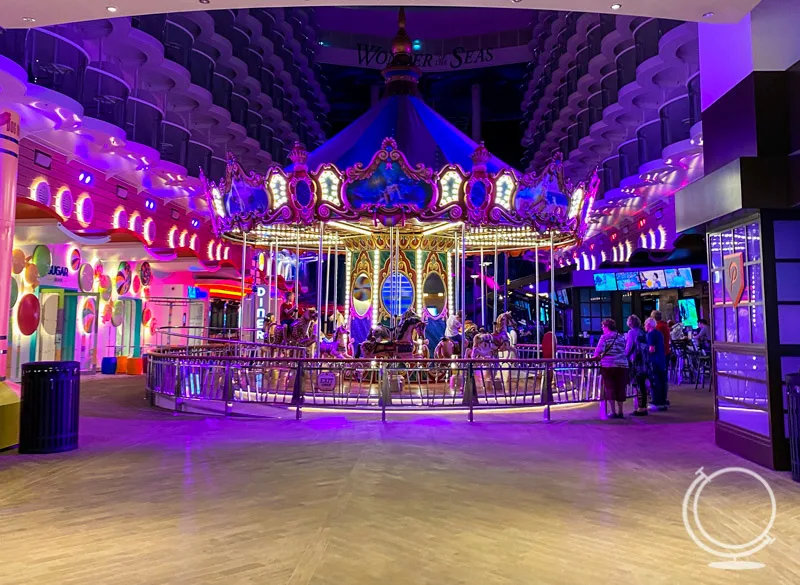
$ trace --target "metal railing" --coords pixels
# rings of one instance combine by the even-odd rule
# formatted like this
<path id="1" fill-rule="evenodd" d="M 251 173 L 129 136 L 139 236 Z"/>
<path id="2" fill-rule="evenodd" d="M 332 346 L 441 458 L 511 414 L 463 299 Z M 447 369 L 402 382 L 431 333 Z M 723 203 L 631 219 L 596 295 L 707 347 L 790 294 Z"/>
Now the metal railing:
<path id="1" fill-rule="evenodd" d="M 299 419 L 303 408 L 338 408 L 380 411 L 385 421 L 387 411 L 440 410 L 467 410 L 470 421 L 475 411 L 486 409 L 530 407 L 544 407 L 544 417 L 549 420 L 551 405 L 592 402 L 600 399 L 602 394 L 598 362 L 593 360 L 560 358 L 549 360 L 536 359 L 478 360 L 344 360 L 314 359 L 285 354 L 296 350 L 276 346 L 231 350 L 229 346 L 203 346 L 150 354 L 148 359 L 147 392 L 152 404 L 183 411 L 196 407 L 228 414 L 254 414 L 253 408 L 242 408 L 252 404 L 294 407 Z"/>

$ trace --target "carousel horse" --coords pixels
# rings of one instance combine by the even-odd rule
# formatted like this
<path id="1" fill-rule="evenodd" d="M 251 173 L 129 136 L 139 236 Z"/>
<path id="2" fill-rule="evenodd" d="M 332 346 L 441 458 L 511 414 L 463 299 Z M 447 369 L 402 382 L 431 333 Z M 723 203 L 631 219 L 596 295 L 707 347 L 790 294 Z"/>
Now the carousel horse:
<path id="1" fill-rule="evenodd" d="M 510 312 L 505 312 L 498 315 L 494 325 L 494 331 L 492 335 L 495 348 L 495 354 L 497 358 L 516 359 L 515 341 L 508 332 L 509 327 L 513 327 L 514 323 Z"/>
<path id="2" fill-rule="evenodd" d="M 407 312 L 397 327 L 395 336 L 385 327 L 381 326 L 373 327 L 367 338 L 360 346 L 361 356 L 367 359 L 385 357 L 389 358 L 396 357 L 402 357 L 409 358 L 414 357 L 415 342 L 416 336 L 424 338 L 425 322 L 413 312 Z"/>
<path id="3" fill-rule="evenodd" d="M 310 307 L 305 310 L 298 319 L 295 319 L 290 325 L 278 325 L 275 329 L 275 339 L 277 344 L 294 347 L 304 347 L 309 355 L 313 355 L 314 346 L 316 342 L 315 327 L 317 320 L 317 312 L 316 308 Z"/>
<path id="4" fill-rule="evenodd" d="M 320 347 L 320 357 L 329 357 L 337 359 L 344 359 L 350 357 L 348 350 L 349 346 L 348 339 L 349 333 L 345 327 L 340 325 L 335 331 L 331 340 L 323 338 Z"/>

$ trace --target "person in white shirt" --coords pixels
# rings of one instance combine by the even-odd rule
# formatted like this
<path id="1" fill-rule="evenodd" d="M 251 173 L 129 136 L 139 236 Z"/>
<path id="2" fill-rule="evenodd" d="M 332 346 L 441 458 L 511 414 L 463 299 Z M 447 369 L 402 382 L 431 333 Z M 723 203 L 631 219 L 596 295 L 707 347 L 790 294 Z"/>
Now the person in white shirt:
<path id="1" fill-rule="evenodd" d="M 462 334 L 461 336 L 463 312 L 461 311 L 457 311 L 449 316 L 446 322 L 445 337 L 450 339 L 461 345 L 462 341 Z"/>

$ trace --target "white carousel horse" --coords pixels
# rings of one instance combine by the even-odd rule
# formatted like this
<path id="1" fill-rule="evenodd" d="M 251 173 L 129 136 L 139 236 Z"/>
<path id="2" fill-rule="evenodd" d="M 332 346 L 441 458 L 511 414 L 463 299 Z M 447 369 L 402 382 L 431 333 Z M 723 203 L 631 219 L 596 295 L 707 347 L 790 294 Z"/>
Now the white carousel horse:
<path id="1" fill-rule="evenodd" d="M 276 326 L 274 335 L 276 343 L 287 346 L 296 347 L 304 347 L 308 355 L 312 355 L 316 341 L 315 328 L 318 316 L 316 308 L 310 307 L 303 312 L 301 316 L 290 324 L 285 326 L 281 325 Z"/>
<path id="2" fill-rule="evenodd" d="M 323 338 L 320 347 L 320 357 L 329 357 L 337 359 L 343 359 L 352 357 L 352 354 L 348 354 L 349 345 L 348 341 L 349 333 L 344 326 L 339 326 L 334 333 L 333 338 L 330 340 Z"/>
<path id="3" fill-rule="evenodd" d="M 433 357 L 435 359 L 451 359 L 455 354 L 456 345 L 454 341 L 444 336 L 435 347 Z"/>

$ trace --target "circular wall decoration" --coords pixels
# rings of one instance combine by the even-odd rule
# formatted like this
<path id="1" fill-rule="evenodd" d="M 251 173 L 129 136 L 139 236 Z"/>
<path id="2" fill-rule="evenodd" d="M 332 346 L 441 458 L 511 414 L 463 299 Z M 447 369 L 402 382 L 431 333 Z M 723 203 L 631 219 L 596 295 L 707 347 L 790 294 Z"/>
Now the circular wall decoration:
<path id="1" fill-rule="evenodd" d="M 77 271 L 81 266 L 81 251 L 74 247 L 70 253 L 69 264 L 70 262 L 70 267 L 73 271 Z"/>
<path id="2" fill-rule="evenodd" d="M 148 325 L 152 317 L 152 311 L 149 307 L 145 307 L 143 311 L 142 318 L 142 322 L 144 325 Z"/>
<path id="3" fill-rule="evenodd" d="M 129 226 L 130 230 L 138 234 L 143 234 L 143 220 L 141 216 L 135 211 L 131 216 L 129 222 Z"/>
<path id="4" fill-rule="evenodd" d="M 134 275 L 132 279 L 132 292 L 135 294 L 139 294 L 139 293 L 141 289 L 141 280 L 139 276 L 138 275 Z"/>
<path id="5" fill-rule="evenodd" d="M 266 263 L 266 255 L 262 252 L 260 252 L 257 257 L 257 270 L 261 272 L 265 271 Z"/>
<path id="6" fill-rule="evenodd" d="M 91 265 L 86 263 L 81 265 L 79 270 L 78 277 L 79 287 L 82 292 L 92 292 L 94 281 L 94 271 Z"/>
<path id="7" fill-rule="evenodd" d="M 111 280 L 109 276 L 102 273 L 98 278 L 99 288 L 99 292 L 102 300 L 107 301 L 111 300 L 112 292 L 112 285 Z"/>
<path id="8" fill-rule="evenodd" d="M 65 219 L 71 217 L 75 207 L 74 203 L 74 199 L 70 190 L 66 188 L 63 188 L 58 191 L 56 198 L 55 207 L 58 214 Z"/>
<path id="9" fill-rule="evenodd" d="M 26 255 L 24 251 L 19 249 L 14 249 L 12 253 L 12 274 L 19 274 L 25 269 L 26 261 Z"/>
<path id="10" fill-rule="evenodd" d="M 103 307 L 102 322 L 103 324 L 107 324 L 112 321 L 113 311 L 113 304 L 109 302 L 106 302 Z"/>
<path id="11" fill-rule="evenodd" d="M 13 308 L 17 301 L 18 300 L 19 290 L 16 278 L 11 277 L 10 303 L 10 307 Z"/>
<path id="12" fill-rule="evenodd" d="M 49 248 L 43 245 L 37 245 L 34 249 L 32 259 L 33 264 L 35 265 L 38 272 L 38 277 L 43 277 L 47 275 L 50 269 L 52 261 L 52 257 Z"/>
<path id="13" fill-rule="evenodd" d="M 111 323 L 115 328 L 121 325 L 124 319 L 124 305 L 121 301 L 117 301 L 113 303 L 111 319 Z"/>
<path id="14" fill-rule="evenodd" d="M 118 295 L 125 295 L 130 289 L 132 277 L 132 270 L 130 264 L 125 261 L 119 263 L 119 265 L 116 277 L 116 290 Z"/>
<path id="15" fill-rule="evenodd" d="M 114 218 L 114 224 L 115 228 L 119 229 L 128 227 L 128 215 L 124 208 L 118 208 L 115 213 Z"/>
<path id="16" fill-rule="evenodd" d="M 94 215 L 94 206 L 91 198 L 88 194 L 84 194 L 79 197 L 77 204 L 77 211 L 76 211 L 79 222 L 85 226 L 89 225 L 93 221 Z"/>
<path id="17" fill-rule="evenodd" d="M 44 181 L 40 181 L 36 186 L 32 194 L 32 199 L 45 206 L 49 207 L 52 202 L 52 193 L 49 184 Z"/>
<path id="18" fill-rule="evenodd" d="M 26 336 L 32 335 L 36 330 L 39 324 L 40 316 L 40 306 L 38 298 L 32 294 L 27 294 L 20 300 L 17 311 L 17 324 L 21 333 Z"/>
<path id="19" fill-rule="evenodd" d="M 144 221 L 143 228 L 143 235 L 146 241 L 151 245 L 155 239 L 156 233 L 156 228 L 154 220 L 152 218 L 148 218 Z"/>
<path id="20" fill-rule="evenodd" d="M 157 322 L 154 318 L 150 322 L 150 331 L 151 335 L 155 335 L 157 331 Z"/>
<path id="21" fill-rule="evenodd" d="M 145 261 L 140 264 L 139 269 L 139 275 L 141 279 L 141 284 L 144 286 L 149 286 L 152 280 L 152 270 L 149 262 Z"/>
<path id="22" fill-rule="evenodd" d="M 84 333 L 89 334 L 93 333 L 97 314 L 97 301 L 93 298 L 85 298 L 81 313 L 81 322 Z"/>
<path id="23" fill-rule="evenodd" d="M 94 268 L 95 274 L 95 276 L 99 277 L 104 274 L 104 267 L 102 263 L 103 262 L 97 262 Z"/>
<path id="24" fill-rule="evenodd" d="M 33 288 L 37 287 L 39 284 L 39 276 L 37 268 L 34 264 L 29 264 L 25 267 L 24 274 L 24 278 L 26 283 Z"/>

